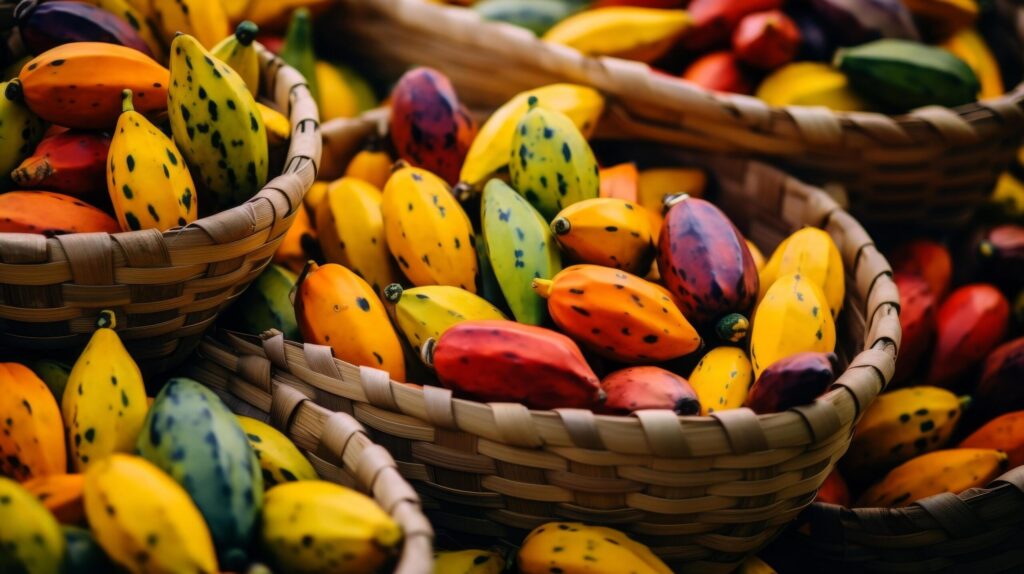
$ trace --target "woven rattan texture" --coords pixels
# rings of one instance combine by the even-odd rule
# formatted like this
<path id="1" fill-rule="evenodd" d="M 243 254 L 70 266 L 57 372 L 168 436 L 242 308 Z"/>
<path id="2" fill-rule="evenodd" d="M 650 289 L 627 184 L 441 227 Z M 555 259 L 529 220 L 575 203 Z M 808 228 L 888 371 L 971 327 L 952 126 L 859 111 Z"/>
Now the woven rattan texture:
<path id="1" fill-rule="evenodd" d="M 317 108 L 301 74 L 261 48 L 262 96 L 291 118 L 292 132 L 282 174 L 270 180 L 260 192 L 242 205 L 198 220 L 188 226 L 163 232 L 148 230 L 112 234 L 86 233 L 47 238 L 41 235 L 0 233 L 0 351 L 14 352 L 29 351 L 73 357 L 84 346 L 95 325 L 99 311 L 110 308 L 116 312 L 118 333 L 145 372 L 162 372 L 186 359 L 219 313 L 259 275 L 280 243 L 317 172 L 322 146 Z"/>
<path id="2" fill-rule="evenodd" d="M 822 107 L 770 107 L 754 97 L 711 92 L 651 71 L 645 65 L 612 58 L 588 58 L 569 48 L 543 43 L 528 31 L 509 25 L 483 21 L 475 12 L 416 0 L 339 0 L 340 6 L 327 28 L 338 32 L 324 38 L 394 78 L 411 65 L 429 65 L 449 75 L 462 99 L 475 106 L 494 108 L 518 92 L 562 80 L 595 86 L 611 98 L 612 120 L 602 127 L 610 135 L 655 140 L 694 150 L 767 160 L 814 184 L 842 184 L 848 191 L 851 212 L 867 225 L 881 229 L 909 224 L 943 229 L 964 224 L 992 190 L 998 174 L 1009 165 L 1024 131 L 1024 83 L 1001 98 L 952 109 L 931 106 L 897 117 L 873 113 L 835 113 Z M 1002 17 L 1017 36 L 1024 36 L 1024 10 L 1005 2 Z"/>
<path id="3" fill-rule="evenodd" d="M 668 411 L 648 411 L 629 417 L 597 416 L 586 410 L 531 411 L 519 404 L 485 404 L 454 398 L 448 389 L 397 384 L 379 371 L 334 360 L 328 347 L 285 342 L 280 335 L 257 337 L 227 334 L 221 343 L 209 340 L 200 347 L 200 355 L 232 373 L 222 390 L 268 414 L 281 388 L 293 388 L 329 410 L 350 413 L 369 429 L 375 442 L 388 449 L 422 497 L 435 528 L 519 541 L 526 530 L 550 520 L 567 519 L 614 525 L 641 539 L 683 572 L 727 572 L 748 554 L 762 547 L 812 500 L 816 489 L 846 448 L 854 421 L 890 378 L 899 341 L 898 296 L 887 263 L 855 220 L 822 192 L 755 162 L 704 158 L 700 163 L 712 170 L 720 191 L 720 204 L 753 241 L 768 249 L 805 224 L 826 228 L 842 252 L 849 279 L 847 307 L 840 325 L 840 352 L 847 367 L 832 389 L 815 403 L 783 413 L 759 416 L 746 409 L 718 413 L 713 417 L 678 417 Z M 355 151 L 378 117 L 325 124 L 325 150 L 343 155 Z M 245 367 L 270 360 L 273 374 Z"/>
<path id="4" fill-rule="evenodd" d="M 192 364 L 186 369 L 189 375 L 215 390 L 235 413 L 259 419 L 282 431 L 302 449 L 321 478 L 371 495 L 383 509 L 402 526 L 404 541 L 393 574 L 431 574 L 433 570 L 433 529 L 421 509 L 420 497 L 399 472 L 397 463 L 386 450 L 372 442 L 363 426 L 351 416 L 343 412 L 334 412 L 314 403 L 309 393 L 301 387 L 285 384 L 271 377 L 271 364 L 267 359 L 247 356 L 240 359 L 222 347 L 207 343 L 204 347 L 204 353 L 215 360 Z M 235 394 L 238 375 L 256 386 L 242 395 Z"/>

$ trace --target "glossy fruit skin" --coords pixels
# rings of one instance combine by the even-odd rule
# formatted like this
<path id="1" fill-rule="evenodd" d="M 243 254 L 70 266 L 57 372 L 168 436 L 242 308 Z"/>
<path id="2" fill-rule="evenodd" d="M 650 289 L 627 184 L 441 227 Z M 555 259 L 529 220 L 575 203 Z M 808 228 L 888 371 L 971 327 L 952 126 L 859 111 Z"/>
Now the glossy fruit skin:
<path id="1" fill-rule="evenodd" d="M 205 49 L 211 49 L 232 32 L 225 11 L 220 2 L 208 2 L 204 0 L 148 0 L 149 12 L 158 26 L 165 44 L 172 44 L 174 39 L 179 32 L 195 37 Z"/>
<path id="2" fill-rule="evenodd" d="M 65 441 L 60 411 L 56 401 L 47 386 L 29 368 L 17 363 L 0 363 L 0 411 L 3 415 L 3 433 L 0 438 L 0 474 L 21 481 L 36 477 L 65 473 L 66 469 Z"/>
<path id="3" fill-rule="evenodd" d="M 82 497 L 84 482 L 84 474 L 52 474 L 31 479 L 23 483 L 23 486 L 39 499 L 61 524 L 70 525 L 83 524 L 85 517 Z"/>
<path id="4" fill-rule="evenodd" d="M 272 262 L 285 268 L 294 273 L 300 273 L 308 261 L 314 258 L 313 252 L 317 244 L 317 232 L 312 223 L 311 218 L 306 209 L 298 209 L 295 214 L 295 218 L 273 256 Z"/>
<path id="5" fill-rule="evenodd" d="M 1024 226 L 1015 224 L 1004 224 L 993 228 L 987 231 L 979 244 L 978 251 L 981 260 L 990 276 L 1011 288 L 1019 288 L 1024 286 Z"/>
<path id="6" fill-rule="evenodd" d="M 16 186 L 26 189 L 41 189 L 84 198 L 101 195 L 96 190 L 105 190 L 105 164 L 111 140 L 106 134 L 73 130 L 47 137 L 40 141 L 33 154 L 12 171 L 11 176 Z"/>
<path id="7" fill-rule="evenodd" d="M 434 574 L 502 574 L 505 569 L 505 560 L 503 556 L 496 552 L 485 550 L 463 550 L 459 551 L 439 551 L 434 553 Z"/>
<path id="8" fill-rule="evenodd" d="M 15 573 L 40 574 L 61 574 L 65 548 L 65 541 L 58 522 L 32 494 L 16 482 L 8 478 L 0 477 L 0 496 L 6 502 L 0 506 L 0 522 L 5 526 L 0 532 L 0 571 Z"/>
<path id="9" fill-rule="evenodd" d="M 1024 337 L 1020 337 L 1003 344 L 991 352 L 985 360 L 975 392 L 980 412 L 990 416 L 1024 408 Z"/>
<path id="10" fill-rule="evenodd" d="M 285 435 L 273 427 L 256 419 L 238 415 L 237 419 L 246 436 L 260 467 L 263 480 L 263 486 L 266 491 L 278 484 L 294 481 L 315 480 L 319 478 L 314 468 L 293 442 Z"/>
<path id="11" fill-rule="evenodd" d="M 55 1 L 22 3 L 15 13 L 21 38 L 30 53 L 40 54 L 56 46 L 76 42 L 101 42 L 121 45 L 139 51 L 147 56 L 153 56 L 146 43 L 135 29 L 122 19 L 107 11 L 87 3 L 63 1 Z"/>
<path id="12" fill-rule="evenodd" d="M 666 54 L 691 25 L 691 19 L 687 11 L 624 6 L 596 8 L 578 11 L 558 23 L 546 32 L 542 38 L 546 42 L 568 46 L 588 56 L 606 56 L 651 63 Z"/>
<path id="13" fill-rule="evenodd" d="M 385 186 L 391 174 L 391 167 L 393 160 L 386 150 L 382 149 L 382 143 L 378 140 L 371 140 L 367 147 L 356 154 L 346 167 L 345 176 L 359 179 L 373 185 L 379 190 Z"/>
<path id="14" fill-rule="evenodd" d="M 894 376 L 892 382 L 897 385 L 906 382 L 913 374 L 930 349 L 936 334 L 936 316 L 937 302 L 927 282 L 919 277 L 903 273 L 898 273 L 893 277 L 900 294 L 900 320 L 902 331 L 902 338 Z"/>
<path id="15" fill-rule="evenodd" d="M 717 51 L 703 55 L 693 62 L 682 74 L 682 79 L 689 81 L 701 87 L 718 92 L 745 94 L 753 94 L 753 87 L 747 73 L 742 67 L 739 61 L 731 51 Z"/>
<path id="16" fill-rule="evenodd" d="M 466 109 L 459 101 L 454 89 L 447 77 L 440 72 L 431 68 L 419 67 L 404 74 L 392 92 L 391 140 L 400 157 L 415 166 L 423 168 L 441 177 L 450 185 L 455 185 L 467 153 L 476 133 L 476 125 Z"/>
<path id="17" fill-rule="evenodd" d="M 783 0 L 693 0 L 688 7 L 694 26 L 681 41 L 682 46 L 689 50 L 702 52 L 715 47 L 724 47 L 741 20 L 748 14 L 781 8 Z"/>
<path id="18" fill-rule="evenodd" d="M 32 151 L 43 137 L 47 129 L 46 123 L 28 108 L 24 100 L 23 87 L 18 79 L 0 82 L 0 135 L 5 143 L 0 149 L 0 189 L 6 189 L 10 184 L 5 176 L 33 152 Z"/>
<path id="19" fill-rule="evenodd" d="M 330 346 L 337 358 L 353 364 L 386 370 L 395 380 L 405 380 L 405 367 L 401 344 L 382 303 L 370 286 L 353 272 L 337 264 L 314 265 L 299 279 L 295 301 L 296 317 L 305 342 Z"/>
<path id="20" fill-rule="evenodd" d="M 779 360 L 769 365 L 760 374 L 750 390 L 745 405 L 759 415 L 783 411 L 790 408 L 810 403 L 825 391 L 835 378 L 839 360 L 834 353 L 806 352 L 796 354 Z"/>
<path id="21" fill-rule="evenodd" d="M 1008 457 L 1008 467 L 1014 468 L 1024 463 L 1024 411 L 1015 411 L 996 417 L 974 432 L 960 443 L 959 448 L 974 448 L 995 449 L 1006 453 Z"/>
<path id="22" fill-rule="evenodd" d="M 270 264 L 232 306 L 229 325 L 243 332 L 258 334 L 273 328 L 281 331 L 287 340 L 302 340 L 294 312 L 294 307 L 290 299 L 290 293 L 297 281 L 297 276 L 289 270 L 276 264 Z"/>
<path id="23" fill-rule="evenodd" d="M 753 381 L 753 370 L 745 351 L 735 347 L 723 346 L 713 349 L 703 356 L 690 375 L 688 381 L 697 393 L 701 406 L 701 415 L 708 415 L 717 411 L 739 408 L 743 405 Z"/>
<path id="24" fill-rule="evenodd" d="M 837 319 L 844 303 L 845 293 L 845 272 L 842 256 L 830 235 L 824 230 L 812 227 L 805 227 L 788 236 L 776 249 L 759 274 L 760 290 L 759 301 L 778 277 L 796 273 L 818 285 L 824 294 L 832 317 Z"/>
<path id="25" fill-rule="evenodd" d="M 253 42 L 259 30 L 257 26 L 249 21 L 243 21 L 237 25 L 234 33 L 224 38 L 210 50 L 211 54 L 227 64 L 238 73 L 254 96 L 258 95 L 260 74 L 258 55 Z"/>
<path id="26" fill-rule="evenodd" d="M 615 574 L 623 572 L 638 574 L 669 574 L 673 571 L 646 546 L 611 528 L 568 522 L 551 522 L 535 528 L 525 539 L 518 555 L 519 573 L 524 574 L 549 574 L 554 570 L 568 574 Z M 556 547 L 563 550 L 555 552 Z"/>
<path id="27" fill-rule="evenodd" d="M 819 502 L 838 505 L 846 507 L 850 505 L 851 499 L 848 487 L 838 469 L 834 469 L 829 474 L 818 491 L 815 502 Z"/>
<path id="28" fill-rule="evenodd" d="M 637 410 L 654 409 L 669 409 L 680 415 L 696 415 L 700 413 L 701 406 L 696 392 L 685 378 L 659 367 L 647 366 L 625 368 L 607 375 L 600 383 L 607 397 L 601 407 L 603 413 L 625 415 Z"/>
<path id="29" fill-rule="evenodd" d="M 644 208 L 632 202 L 614 198 L 595 198 L 578 202 L 563 209 L 553 221 L 551 227 L 555 237 L 562 248 L 571 259 L 577 262 L 595 264 L 622 270 L 633 274 L 644 275 L 649 269 L 656 253 L 650 219 Z"/>
<path id="30" fill-rule="evenodd" d="M 1003 340 L 1008 329 L 1009 319 L 1009 303 L 999 290 L 988 284 L 971 284 L 959 288 L 952 292 L 940 306 L 937 315 L 937 335 L 935 349 L 927 377 L 928 384 L 935 386 L 952 387 Z"/>
<path id="31" fill-rule="evenodd" d="M 863 493 L 854 506 L 861 507 L 903 507 L 923 498 L 944 492 L 959 493 L 970 488 L 983 487 L 1007 469 L 1007 457 L 1004 453 L 987 449 L 950 449 L 937 451 L 914 458 L 889 472 L 886 477 Z"/>
<path id="32" fill-rule="evenodd" d="M 743 237 L 726 215 L 708 201 L 696 198 L 682 198 L 671 205 L 666 214 L 658 246 L 659 251 L 658 262 L 665 285 L 672 294 L 684 315 L 699 328 L 710 328 L 729 313 L 738 313 L 749 317 L 759 291 L 759 279 L 756 266 Z"/>
<path id="33" fill-rule="evenodd" d="M 792 61 L 796 55 L 800 42 L 800 33 L 795 23 L 780 10 L 771 10 L 747 15 L 741 20 L 733 34 L 732 39 L 734 49 L 738 58 L 742 61 L 757 68 L 771 70 Z"/>
<path id="34" fill-rule="evenodd" d="M 755 374 L 759 376 L 771 364 L 795 354 L 805 352 L 829 353 L 835 351 L 836 337 L 836 324 L 828 312 L 824 294 L 814 282 L 798 274 L 792 274 L 778 278 L 769 289 L 757 308 L 750 337 L 750 355 Z"/>
<path id="35" fill-rule="evenodd" d="M 598 379 L 575 344 L 568 337 L 544 328 L 504 321 L 467 321 L 451 327 L 437 340 L 432 349 L 432 362 L 442 385 L 464 396 L 485 402 L 518 402 L 535 409 L 572 408 L 593 408 L 603 396 Z"/>
<path id="36" fill-rule="evenodd" d="M 395 283 L 384 287 L 384 300 L 394 306 L 393 316 L 397 325 L 413 348 L 419 349 L 430 338 L 438 339 L 450 327 L 461 322 L 471 320 L 506 320 L 505 315 L 493 305 L 477 295 L 456 287 L 438 285 L 403 289 L 399 284 Z"/>
<path id="37" fill-rule="evenodd" d="M 944 447 L 961 419 L 966 401 L 945 389 L 925 386 L 914 386 L 883 393 L 866 410 L 858 424 L 843 463 L 843 467 L 848 477 L 856 479 L 877 475 L 916 456 Z"/>
<path id="38" fill-rule="evenodd" d="M 701 337 L 660 286 L 625 272 L 595 265 L 574 265 L 563 270 L 551 280 L 537 279 L 533 280 L 533 289 L 548 301 L 548 310 L 554 322 L 563 331 L 594 352 L 611 359 L 629 363 L 649 363 L 681 357 L 698 350 L 702 345 Z"/>
<path id="39" fill-rule="evenodd" d="M 100 210 L 73 197 L 61 194 L 41 191 L 13 191 L 0 195 L 0 232 L 31 233 L 52 236 L 74 233 L 99 232 L 116 233 L 120 231 L 120 227 L 114 219 Z"/>
<path id="40" fill-rule="evenodd" d="M 945 296 L 950 286 L 952 275 L 952 258 L 948 249 L 943 245 L 934 241 L 923 239 L 917 239 L 901 245 L 886 255 L 895 273 L 905 273 L 919 276 L 927 282 L 936 301 L 941 301 Z"/>
<path id="41" fill-rule="evenodd" d="M 70 128 L 93 129 L 112 129 L 121 115 L 122 89 L 131 89 L 137 100 L 136 110 L 150 116 L 161 112 L 167 108 L 167 91 L 170 81 L 169 71 L 141 52 L 119 45 L 96 42 L 76 42 L 55 47 L 41 54 L 26 64 L 19 75 L 27 105 L 37 115 L 47 121 Z"/>

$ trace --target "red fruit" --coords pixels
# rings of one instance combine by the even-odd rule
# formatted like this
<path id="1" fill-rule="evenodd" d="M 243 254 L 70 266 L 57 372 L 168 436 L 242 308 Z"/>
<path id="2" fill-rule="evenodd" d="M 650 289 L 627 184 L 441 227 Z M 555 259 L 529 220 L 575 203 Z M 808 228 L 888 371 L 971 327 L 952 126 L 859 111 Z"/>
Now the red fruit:
<path id="1" fill-rule="evenodd" d="M 425 353 L 436 371 L 442 385 L 466 397 L 485 402 L 516 402 L 537 409 L 572 408 L 592 408 L 604 398 L 598 378 L 590 368 L 576 344 L 566 336 L 548 329 L 506 321 L 467 321 L 449 328 L 432 347 L 428 343 Z"/>
<path id="2" fill-rule="evenodd" d="M 592 3 L 592 9 L 617 6 L 628 6 L 649 8 L 662 9 L 678 9 L 685 8 L 687 2 L 684 0 L 598 0 Z"/>
<path id="3" fill-rule="evenodd" d="M 11 174 L 12 180 L 20 187 L 31 189 L 44 189 L 80 197 L 100 193 L 106 194 L 106 178 L 105 165 L 111 138 L 103 133 L 69 130 L 45 138 L 38 144 L 32 156 L 24 160 Z"/>
<path id="4" fill-rule="evenodd" d="M 937 340 L 927 380 L 928 385 L 950 388 L 993 350 L 1006 335 L 1009 322 L 1009 304 L 1000 291 L 990 284 L 971 284 L 955 290 L 940 306 L 937 317 Z"/>
<path id="5" fill-rule="evenodd" d="M 662 368 L 650 366 L 641 366 L 623 369 L 607 375 L 600 384 L 606 395 L 606 399 L 602 406 L 602 412 L 609 414 L 628 414 L 634 411 L 648 409 L 669 409 L 680 415 L 698 415 L 701 409 L 697 394 L 686 379 Z"/>
<path id="6" fill-rule="evenodd" d="M 928 282 L 933 294 L 938 300 L 942 300 L 949 288 L 952 274 L 952 261 L 949 251 L 941 244 L 934 241 L 921 239 L 912 241 L 898 247 L 888 256 L 892 269 L 896 272 L 907 273 L 919 276 Z"/>
<path id="7" fill-rule="evenodd" d="M 783 0 L 693 0 L 688 8 L 693 21 L 693 26 L 683 37 L 681 43 L 685 49 L 702 52 L 711 48 L 724 47 L 728 44 L 733 32 L 745 15 L 753 13 L 781 9 Z"/>
<path id="8" fill-rule="evenodd" d="M 392 92 L 391 137 L 395 148 L 402 159 L 417 167 L 427 169 L 453 185 L 457 182 L 463 161 L 476 133 L 476 127 L 465 107 L 460 104 L 457 96 L 448 78 L 439 72 L 430 68 L 420 67 L 405 73 Z"/>
<path id="9" fill-rule="evenodd" d="M 989 416 L 1024 408 L 1024 336 L 1008 342 L 998 347 L 986 358 L 980 380 L 975 393 L 978 410 Z"/>
<path id="10" fill-rule="evenodd" d="M 927 282 L 918 276 L 902 273 L 896 273 L 894 279 L 900 294 L 900 319 L 902 330 L 902 340 L 896 365 L 896 371 L 892 381 L 894 385 L 909 380 L 934 341 L 936 326 L 936 300 Z"/>
<path id="11" fill-rule="evenodd" d="M 12 191 L 0 195 L 0 232 L 30 233 L 51 236 L 75 233 L 97 232 L 116 233 L 121 231 L 120 226 L 110 215 L 76 198 L 61 194 L 43 191 Z"/>
<path id="12" fill-rule="evenodd" d="M 983 263 L 990 274 L 1012 286 L 1018 287 L 1024 285 L 1024 226 L 1012 224 L 1005 224 L 993 228 L 987 231 L 979 245 L 979 254 Z"/>
<path id="13" fill-rule="evenodd" d="M 752 86 L 739 62 L 731 52 L 723 51 L 707 54 L 697 59 L 683 72 L 682 78 L 709 90 L 750 95 L 753 91 Z"/>
<path id="14" fill-rule="evenodd" d="M 698 328 L 716 327 L 720 320 L 733 313 L 749 316 L 759 291 L 759 278 L 755 263 L 744 238 L 724 213 L 707 200 L 685 196 L 673 199 L 665 217 L 659 242 L 658 264 L 665 285 L 676 300 L 685 317 Z"/>
<path id="15" fill-rule="evenodd" d="M 743 62 L 758 68 L 769 70 L 779 67 L 793 60 L 797 53 L 800 43 L 800 32 L 796 25 L 789 17 L 778 9 L 746 15 L 740 22 L 732 36 L 732 45 L 737 58 Z"/>
<path id="16" fill-rule="evenodd" d="M 982 448 L 999 450 L 1008 454 L 1008 467 L 1013 468 L 1024 465 L 1024 411 L 1018 411 L 1005 414 L 990 421 L 965 439 L 958 447 L 963 448 Z"/>
<path id="17" fill-rule="evenodd" d="M 838 359 L 834 353 L 804 352 L 774 362 L 764 370 L 751 388 L 744 406 L 759 414 L 780 412 L 793 407 L 811 403 L 816 398 L 821 395 L 834 380 Z"/>
<path id="18" fill-rule="evenodd" d="M 263 45 L 266 49 L 275 54 L 279 54 L 284 44 L 284 39 L 281 35 L 275 34 L 262 33 L 257 36 L 256 41 Z"/>
<path id="19" fill-rule="evenodd" d="M 833 469 L 827 477 L 818 491 L 815 501 L 820 502 L 834 504 L 846 507 L 850 505 L 850 496 L 848 487 L 845 481 L 837 469 Z"/>

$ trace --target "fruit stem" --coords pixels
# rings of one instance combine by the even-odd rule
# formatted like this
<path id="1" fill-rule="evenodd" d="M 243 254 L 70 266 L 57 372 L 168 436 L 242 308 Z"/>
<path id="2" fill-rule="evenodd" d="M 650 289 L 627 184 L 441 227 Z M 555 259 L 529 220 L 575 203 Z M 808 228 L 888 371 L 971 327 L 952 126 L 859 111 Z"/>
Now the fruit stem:
<path id="1" fill-rule="evenodd" d="M 391 173 L 394 173 L 403 168 L 408 167 L 408 163 L 404 160 L 400 159 L 394 162 L 391 167 Z"/>
<path id="2" fill-rule="evenodd" d="M 536 95 L 532 95 L 528 97 L 528 105 L 529 109 L 532 109 L 538 105 L 539 101 L 539 100 Z"/>
<path id="3" fill-rule="evenodd" d="M 965 411 L 969 408 L 972 403 L 972 397 L 969 395 L 965 395 L 958 398 L 959 400 L 961 412 Z"/>
<path id="4" fill-rule="evenodd" d="M 385 299 L 391 303 L 398 303 L 402 296 L 404 290 L 400 284 L 396 283 L 391 283 L 384 288 L 383 293 Z"/>
<path id="5" fill-rule="evenodd" d="M 569 233 L 571 229 L 571 224 L 567 218 L 563 217 L 559 217 L 552 221 L 551 228 L 552 232 L 558 235 L 564 235 Z"/>
<path id="6" fill-rule="evenodd" d="M 678 193 L 665 196 L 663 200 L 664 209 L 668 209 L 679 203 L 680 203 L 690 198 L 689 194 L 685 193 Z"/>
<path id="7" fill-rule="evenodd" d="M 9 101 L 22 102 L 24 98 L 23 87 L 19 79 L 14 79 L 8 83 L 5 89 L 4 95 Z"/>
<path id="8" fill-rule="evenodd" d="M 469 183 L 459 181 L 452 189 L 452 194 L 460 201 L 467 201 L 472 195 L 473 186 Z"/>
<path id="9" fill-rule="evenodd" d="M 531 283 L 531 289 L 541 297 L 545 299 L 549 298 L 552 288 L 553 283 L 551 280 L 539 278 L 534 278 Z"/>
<path id="10" fill-rule="evenodd" d="M 128 89 L 124 89 L 122 92 L 122 112 L 130 112 L 134 111 L 133 102 L 133 95 L 132 90 Z"/>
<path id="11" fill-rule="evenodd" d="M 435 367 L 433 362 L 436 343 L 435 338 L 429 338 L 422 346 L 420 350 L 420 355 L 423 362 L 427 367 L 431 368 Z"/>
<path id="12" fill-rule="evenodd" d="M 102 310 L 99 315 L 97 321 L 97 328 L 105 328 L 114 329 L 116 326 L 116 317 L 114 312 L 110 310 Z"/>
<path id="13" fill-rule="evenodd" d="M 738 313 L 732 313 L 725 316 L 717 323 L 715 328 L 717 336 L 723 341 L 735 343 L 744 339 L 747 335 L 750 326 L 749 321 L 746 317 Z"/>
<path id="14" fill-rule="evenodd" d="M 235 31 L 236 40 L 243 46 L 250 46 L 259 32 L 259 27 L 251 21 L 245 20 L 238 24 Z"/>

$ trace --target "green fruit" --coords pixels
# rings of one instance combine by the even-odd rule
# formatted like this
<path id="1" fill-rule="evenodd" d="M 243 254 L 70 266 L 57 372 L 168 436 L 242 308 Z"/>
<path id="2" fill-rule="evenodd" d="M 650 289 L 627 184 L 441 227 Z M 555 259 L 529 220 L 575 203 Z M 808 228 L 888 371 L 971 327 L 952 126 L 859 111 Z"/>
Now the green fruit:
<path id="1" fill-rule="evenodd" d="M 42 359 L 34 362 L 30 367 L 36 374 L 47 386 L 54 395 L 59 404 L 62 399 L 65 388 L 71 371 L 71 367 L 61 362 L 48 359 Z"/>
<path id="2" fill-rule="evenodd" d="M 472 9 L 481 15 L 484 19 L 512 24 L 527 29 L 539 36 L 578 9 L 570 3 L 562 0 L 484 0 L 473 5 Z"/>
<path id="3" fill-rule="evenodd" d="M 316 58 L 313 43 L 313 27 L 312 18 L 307 8 L 300 8 L 294 11 L 279 55 L 284 61 L 297 70 L 305 77 L 310 91 L 316 101 L 320 99 L 320 93 L 316 73 Z"/>
<path id="4" fill-rule="evenodd" d="M 236 571 L 246 563 L 246 554 L 257 524 L 263 499 L 263 482 L 260 467 L 243 429 L 235 416 L 212 390 L 190 379 L 175 378 L 168 381 L 156 398 L 147 415 L 143 431 L 138 438 L 137 451 L 144 458 L 154 464 L 183 486 L 193 500 L 209 526 L 222 568 Z"/>
<path id="5" fill-rule="evenodd" d="M 297 278 L 294 273 L 276 264 L 270 264 L 264 271 L 239 298 L 232 308 L 228 323 L 233 328 L 246 333 L 261 333 L 270 329 L 278 329 L 288 340 L 297 340 L 301 339 L 289 293 L 294 288 Z"/>
<path id="6" fill-rule="evenodd" d="M 501 180 L 493 179 L 485 185 L 481 205 L 481 216 L 484 239 L 492 269 L 507 303 L 517 321 L 532 325 L 542 325 L 548 317 L 546 301 L 532 290 L 531 283 L 534 278 L 550 279 L 563 268 L 557 245 L 545 220 L 525 199 Z"/>
<path id="7" fill-rule="evenodd" d="M 840 49 L 836 55 L 834 65 L 848 76 L 854 88 L 864 96 L 899 112 L 930 105 L 954 107 L 976 101 L 980 88 L 980 82 L 969 66 L 961 60 L 944 49 L 911 41 L 894 39 L 883 39 L 856 47 Z"/>

